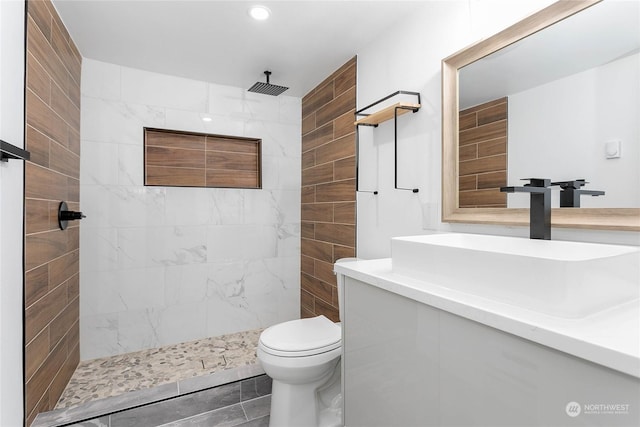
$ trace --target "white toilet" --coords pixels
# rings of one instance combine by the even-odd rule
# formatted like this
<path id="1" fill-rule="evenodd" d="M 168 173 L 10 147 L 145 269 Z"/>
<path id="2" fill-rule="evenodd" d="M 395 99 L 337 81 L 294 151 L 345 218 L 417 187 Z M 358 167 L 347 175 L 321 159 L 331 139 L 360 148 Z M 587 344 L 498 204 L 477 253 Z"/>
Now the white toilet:
<path id="1" fill-rule="evenodd" d="M 332 322 L 324 316 L 294 320 L 271 326 L 263 331 L 259 340 L 257 354 L 265 372 L 273 380 L 271 400 L 270 427 L 333 427 L 342 426 L 341 366 L 341 342 L 342 330 L 340 325 Z M 340 314 L 342 319 L 342 284 L 339 276 L 338 283 Z M 336 262 L 342 262 L 354 259 L 343 259 Z"/>

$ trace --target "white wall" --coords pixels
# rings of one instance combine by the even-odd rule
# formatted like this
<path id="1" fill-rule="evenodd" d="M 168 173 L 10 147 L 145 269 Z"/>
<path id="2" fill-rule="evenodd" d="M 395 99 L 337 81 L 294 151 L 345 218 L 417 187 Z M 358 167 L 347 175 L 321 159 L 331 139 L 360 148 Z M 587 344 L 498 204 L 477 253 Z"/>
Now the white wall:
<path id="1" fill-rule="evenodd" d="M 21 426 L 23 422 L 23 293 L 23 256 L 24 162 L 20 160 L 11 160 L 7 162 L 0 162 L 0 426 Z M 0 1 L 0 139 L 24 149 L 24 31 L 25 1 Z"/>
<path id="2" fill-rule="evenodd" d="M 358 193 L 358 256 L 364 258 L 377 258 L 390 256 L 390 238 L 394 236 L 420 234 L 436 231 L 451 231 L 528 236 L 528 228 L 459 224 L 442 224 L 441 219 L 441 60 L 480 39 L 488 37 L 553 2 L 545 0 L 529 1 L 466 1 L 426 2 L 423 9 L 390 29 L 358 52 L 358 67 L 357 104 L 360 108 L 398 90 L 419 91 L 422 96 L 422 108 L 418 113 L 405 115 L 399 118 L 399 185 L 407 187 L 417 187 L 421 190 L 417 194 L 393 189 L 393 121 L 386 122 L 375 129 L 361 128 L 360 139 L 360 189 L 378 189 L 380 194 Z M 553 238 L 638 244 L 638 233 L 553 229 Z"/>
<path id="3" fill-rule="evenodd" d="M 81 356 L 83 360 L 262 327 L 299 317 L 299 286 L 301 99 L 284 96 L 275 97 L 248 93 L 245 89 L 218 85 L 148 72 L 85 59 L 82 74 L 82 106 L 81 207 L 87 218 L 81 222 Z M 263 190 L 156 187 L 143 187 L 143 126 L 262 138 Z M 206 124 L 201 120 L 203 114 L 209 114 L 214 120 Z"/>
<path id="4" fill-rule="evenodd" d="M 581 206 L 587 208 L 604 208 L 608 207 L 625 208 L 640 207 L 640 136 L 638 119 L 640 115 L 640 54 L 636 53 L 601 66 L 588 70 L 518 93 L 509 96 L 509 134 L 508 183 L 517 183 L 520 178 L 535 176 L 558 181 L 585 178 L 589 183 L 584 189 L 607 191 L 604 197 L 582 196 Z M 611 140 L 622 140 L 622 157 L 617 159 L 605 159 L 605 143 Z M 529 197 L 508 197 L 508 207 L 529 207 Z M 559 195 L 554 194 L 552 200 L 554 208 L 559 206 Z"/>

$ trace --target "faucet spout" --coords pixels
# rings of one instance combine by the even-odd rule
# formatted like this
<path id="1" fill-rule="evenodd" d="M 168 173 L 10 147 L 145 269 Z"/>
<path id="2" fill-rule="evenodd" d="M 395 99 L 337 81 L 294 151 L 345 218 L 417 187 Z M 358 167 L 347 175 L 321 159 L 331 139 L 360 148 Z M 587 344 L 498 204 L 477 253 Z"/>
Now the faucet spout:
<path id="1" fill-rule="evenodd" d="M 501 187 L 500 190 L 501 192 L 512 193 L 522 192 L 526 193 L 541 194 L 545 192 L 549 188 L 533 187 L 526 185 L 524 186 L 513 186 Z"/>
<path id="2" fill-rule="evenodd" d="M 603 195 L 606 193 L 604 191 L 596 190 L 578 190 L 577 194 L 578 193 L 580 195 L 585 195 L 598 196 Z"/>
<path id="3" fill-rule="evenodd" d="M 586 179 L 575 179 L 577 180 L 553 182 L 550 185 L 557 185 L 561 187 L 560 198 L 560 207 L 580 207 L 580 195 L 589 195 L 593 197 L 604 195 L 605 191 L 593 190 L 584 190 L 580 188 L 587 184 Z"/>
<path id="4" fill-rule="evenodd" d="M 523 186 L 515 186 L 501 187 L 500 192 L 512 193 L 519 192 L 530 193 L 530 239 L 551 240 L 551 191 L 549 187 L 551 180 L 547 179 L 533 178 L 529 178 L 530 183 Z"/>

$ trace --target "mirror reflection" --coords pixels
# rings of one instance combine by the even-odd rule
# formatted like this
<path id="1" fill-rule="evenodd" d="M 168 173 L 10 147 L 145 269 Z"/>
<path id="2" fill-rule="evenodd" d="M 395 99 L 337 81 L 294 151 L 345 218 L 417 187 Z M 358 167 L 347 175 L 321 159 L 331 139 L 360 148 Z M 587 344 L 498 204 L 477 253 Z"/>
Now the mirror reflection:
<path id="1" fill-rule="evenodd" d="M 582 189 L 604 191 L 604 195 L 596 197 L 585 195 L 580 198 L 580 207 L 607 208 L 640 208 L 640 77 L 640 1 L 604 1 L 464 67 L 459 70 L 459 207 L 529 207 L 529 197 L 508 197 L 498 187 L 509 185 L 521 185 L 520 179 L 534 177 L 562 181 L 587 180 Z M 559 187 L 554 187 L 553 206 L 559 207 Z"/>

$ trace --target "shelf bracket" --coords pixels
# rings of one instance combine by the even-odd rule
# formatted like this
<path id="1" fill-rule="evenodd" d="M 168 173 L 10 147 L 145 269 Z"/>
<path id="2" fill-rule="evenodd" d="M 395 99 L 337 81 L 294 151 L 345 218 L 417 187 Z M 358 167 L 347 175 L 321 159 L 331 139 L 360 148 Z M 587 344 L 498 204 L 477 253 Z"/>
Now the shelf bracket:
<path id="1" fill-rule="evenodd" d="M 30 153 L 27 151 L 4 141 L 0 139 L 0 161 L 6 162 L 10 159 L 29 160 L 30 158 Z"/>
<path id="2" fill-rule="evenodd" d="M 378 190 L 361 190 L 359 186 L 359 125 L 356 125 L 356 141 L 355 154 L 356 172 L 355 176 L 356 186 L 356 192 L 369 193 L 374 195 L 378 195 Z M 377 127 L 377 125 L 365 125 L 368 126 Z"/>
<path id="3" fill-rule="evenodd" d="M 355 112 L 356 140 L 356 192 L 368 192 L 377 195 L 378 191 L 372 191 L 360 190 L 359 185 L 359 127 L 362 126 L 378 127 L 379 124 L 392 118 L 394 119 L 394 189 L 413 191 L 411 192 L 415 193 L 419 192 L 419 188 L 406 188 L 398 187 L 397 180 L 397 173 L 398 169 L 397 158 L 397 120 L 398 116 L 410 111 L 414 113 L 418 111 L 421 107 L 420 92 L 401 91 L 393 93 Z M 369 114 L 363 112 L 397 95 L 411 95 L 417 97 L 417 103 L 406 103 L 400 102 L 386 107 L 374 113 Z"/>
<path id="4" fill-rule="evenodd" d="M 398 154 L 397 156 L 398 147 L 397 140 L 398 142 L 397 131 L 397 126 L 398 110 L 403 109 L 409 109 L 414 113 L 418 111 L 418 109 L 399 106 L 394 108 L 394 188 L 401 190 L 412 191 L 412 193 L 418 193 L 420 189 L 416 188 L 403 188 L 398 186 Z"/>

